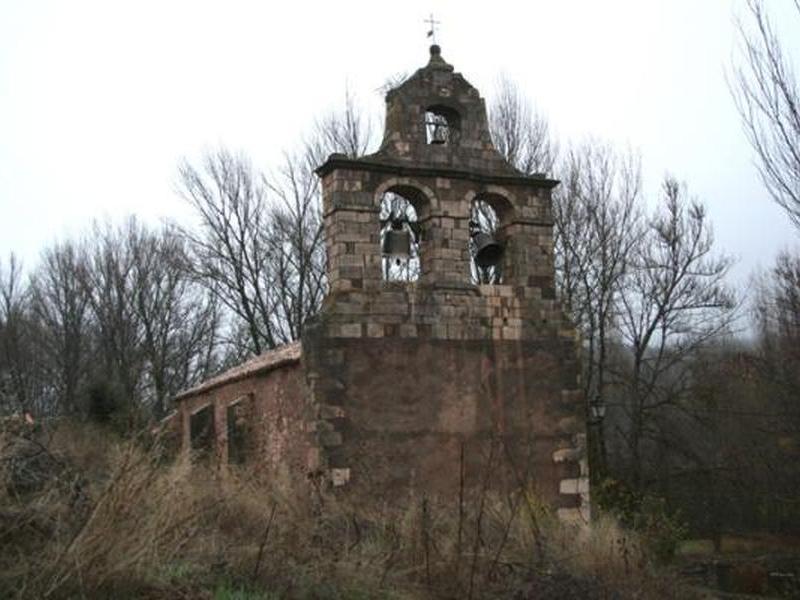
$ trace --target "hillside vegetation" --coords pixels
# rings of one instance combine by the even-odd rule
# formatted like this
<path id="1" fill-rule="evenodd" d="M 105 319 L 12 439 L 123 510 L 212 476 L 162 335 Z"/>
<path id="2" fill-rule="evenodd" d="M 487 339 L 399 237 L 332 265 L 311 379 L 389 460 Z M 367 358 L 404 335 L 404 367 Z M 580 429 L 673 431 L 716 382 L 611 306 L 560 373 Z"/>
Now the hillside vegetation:
<path id="1" fill-rule="evenodd" d="M 65 420 L 35 425 L 6 420 L 2 434 L 0 508 L 0 596 L 12 598 L 638 598 L 692 598 L 691 594 L 657 565 L 655 547 L 639 535 L 622 529 L 609 517 L 600 518 L 591 529 L 560 524 L 531 494 L 520 491 L 505 497 L 476 493 L 460 505 L 458 499 L 410 497 L 403 509 L 355 506 L 320 489 L 304 502 L 284 497 L 271 485 L 243 472 L 222 478 L 216 473 L 169 457 L 162 439 L 149 433 L 124 440 L 105 427 Z"/>

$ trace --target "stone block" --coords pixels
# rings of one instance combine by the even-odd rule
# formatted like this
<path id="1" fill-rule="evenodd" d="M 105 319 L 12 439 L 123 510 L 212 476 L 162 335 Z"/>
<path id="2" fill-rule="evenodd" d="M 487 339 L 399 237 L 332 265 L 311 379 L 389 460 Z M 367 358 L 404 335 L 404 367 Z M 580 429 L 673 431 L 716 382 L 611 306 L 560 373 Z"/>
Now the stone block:
<path id="1" fill-rule="evenodd" d="M 447 338 L 454 340 L 464 339 L 465 335 L 465 330 L 463 325 L 459 324 L 448 324 L 447 329 Z"/>
<path id="2" fill-rule="evenodd" d="M 345 315 L 356 315 L 364 313 L 364 308 L 362 305 L 353 303 L 340 302 L 336 304 L 336 314 Z"/>
<path id="3" fill-rule="evenodd" d="M 344 324 L 340 326 L 340 337 L 362 337 L 362 325 L 359 323 L 354 323 L 352 324 Z"/>
<path id="4" fill-rule="evenodd" d="M 379 323 L 371 322 L 366 323 L 366 333 L 367 337 L 374 338 L 380 338 L 384 336 L 384 328 L 383 324 Z"/>
<path id="5" fill-rule="evenodd" d="M 581 405 L 583 398 L 583 390 L 573 389 L 575 390 L 561 390 L 561 401 L 563 406 Z"/>
<path id="6" fill-rule="evenodd" d="M 350 279 L 361 278 L 363 274 L 363 267 L 339 267 L 338 271 L 340 276 L 345 279 Z"/>
<path id="7" fill-rule="evenodd" d="M 578 448 L 563 448 L 555 451 L 553 454 L 553 460 L 555 463 L 570 462 L 578 462 L 583 455 L 583 451 Z"/>
<path id="8" fill-rule="evenodd" d="M 432 328 L 431 337 L 439 339 L 447 339 L 448 335 L 448 329 L 446 324 L 440 323 L 433 323 Z"/>
<path id="9" fill-rule="evenodd" d="M 319 418 L 323 419 L 327 419 L 342 418 L 345 416 L 345 411 L 343 407 L 334 405 L 320 404 L 318 410 Z"/>
<path id="10" fill-rule="evenodd" d="M 330 471 L 330 480 L 333 487 L 341 487 L 345 485 L 349 482 L 350 478 L 350 468 L 331 468 Z"/>
<path id="11" fill-rule="evenodd" d="M 325 360 L 329 363 L 337 365 L 344 363 L 345 356 L 344 351 L 340 349 L 326 349 L 324 353 Z"/>
<path id="12" fill-rule="evenodd" d="M 343 440 L 341 432 L 331 431 L 320 431 L 319 434 L 319 442 L 321 446 L 326 447 L 335 447 L 341 445 Z"/>
<path id="13" fill-rule="evenodd" d="M 581 477 L 577 478 L 561 479 L 559 486 L 559 492 L 562 494 L 585 494 L 589 492 L 589 480 L 585 477 Z"/>
<path id="14" fill-rule="evenodd" d="M 575 415 L 572 415 L 561 418 L 557 423 L 557 429 L 559 433 L 566 434 L 573 434 L 581 432 L 585 429 L 584 422 Z"/>
<path id="15" fill-rule="evenodd" d="M 401 324 L 399 332 L 401 337 L 406 338 L 415 338 L 418 334 L 417 330 L 417 326 L 413 324 Z"/>

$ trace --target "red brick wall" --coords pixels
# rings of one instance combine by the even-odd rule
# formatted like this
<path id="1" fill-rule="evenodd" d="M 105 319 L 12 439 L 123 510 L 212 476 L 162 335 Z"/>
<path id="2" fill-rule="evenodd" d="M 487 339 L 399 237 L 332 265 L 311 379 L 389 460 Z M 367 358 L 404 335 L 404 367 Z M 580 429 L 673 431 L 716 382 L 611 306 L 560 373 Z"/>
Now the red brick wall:
<path id="1" fill-rule="evenodd" d="M 227 408 L 239 399 L 250 404 L 249 427 L 247 431 L 247 466 L 268 477 L 272 477 L 284 484 L 290 482 L 295 484 L 306 480 L 309 471 L 317 468 L 316 457 L 308 430 L 308 392 L 302 365 L 298 362 L 216 387 L 201 394 L 182 399 L 179 404 L 183 431 L 182 449 L 187 452 L 190 448 L 190 415 L 205 406 L 213 403 L 216 441 L 215 454 L 218 465 L 224 468 L 228 461 Z"/>

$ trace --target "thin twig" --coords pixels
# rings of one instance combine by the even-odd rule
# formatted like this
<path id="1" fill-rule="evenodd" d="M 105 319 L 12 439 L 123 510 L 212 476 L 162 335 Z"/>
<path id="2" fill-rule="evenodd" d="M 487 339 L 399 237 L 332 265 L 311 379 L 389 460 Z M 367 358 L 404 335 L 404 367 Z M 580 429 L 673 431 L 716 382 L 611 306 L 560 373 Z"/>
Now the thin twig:
<path id="1" fill-rule="evenodd" d="M 260 570 L 264 550 L 266 546 L 277 507 L 277 503 L 273 503 L 268 521 L 260 544 L 256 562 L 255 564 L 252 579 L 256 579 Z"/>
<path id="2" fill-rule="evenodd" d="M 473 547 L 473 554 L 470 571 L 468 594 L 468 600 L 472 600 L 474 587 L 474 576 L 477 568 L 478 554 L 478 548 L 480 544 L 482 535 L 481 536 L 482 523 L 485 506 L 485 502 L 488 490 L 489 480 L 492 470 L 494 460 L 495 446 L 495 438 L 491 439 L 490 451 L 484 475 L 480 498 L 479 509 L 476 520 L 476 528 L 475 541 Z"/>

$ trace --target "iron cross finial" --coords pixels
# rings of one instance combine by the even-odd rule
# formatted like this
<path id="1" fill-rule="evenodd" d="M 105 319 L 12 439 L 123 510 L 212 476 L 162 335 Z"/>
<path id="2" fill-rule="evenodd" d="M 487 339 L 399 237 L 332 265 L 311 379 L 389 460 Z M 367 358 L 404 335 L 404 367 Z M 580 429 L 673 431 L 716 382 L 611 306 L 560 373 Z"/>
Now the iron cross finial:
<path id="1" fill-rule="evenodd" d="M 441 24 L 440 21 L 435 20 L 432 13 L 429 18 L 423 21 L 428 24 L 430 28 L 427 33 L 427 37 L 432 38 L 433 44 L 436 44 L 436 26 Z"/>

